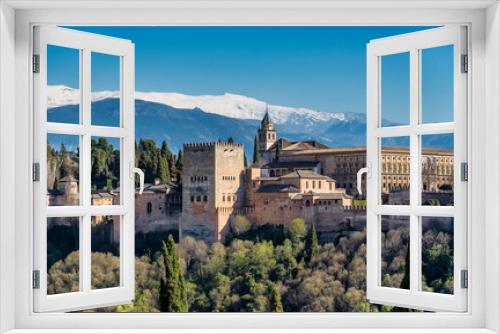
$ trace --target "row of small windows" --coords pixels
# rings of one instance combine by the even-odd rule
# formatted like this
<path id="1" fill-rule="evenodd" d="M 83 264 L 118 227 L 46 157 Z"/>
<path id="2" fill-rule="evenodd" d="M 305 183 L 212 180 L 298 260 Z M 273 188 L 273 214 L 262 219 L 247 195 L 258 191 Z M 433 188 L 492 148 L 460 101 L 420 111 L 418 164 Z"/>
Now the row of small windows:
<path id="1" fill-rule="evenodd" d="M 317 184 L 316 181 L 311 181 L 312 189 L 316 189 L 316 185 L 317 185 L 317 188 L 320 189 L 322 188 L 322 181 L 318 181 Z M 333 190 L 333 182 L 330 182 L 329 185 L 329 190 Z M 305 184 L 305 188 L 308 189 L 309 189 L 309 181 L 306 181 Z"/>
<path id="2" fill-rule="evenodd" d="M 274 133 L 269 133 L 271 132 L 267 133 L 267 140 L 275 140 L 276 138 L 276 134 Z M 264 137 L 266 137 L 265 133 L 262 133 L 262 135 L 260 139 L 261 140 L 266 140 L 266 138 Z"/>
<path id="3" fill-rule="evenodd" d="M 208 179 L 208 177 L 206 176 L 191 176 L 190 178 L 191 182 L 206 182 Z"/>
<path id="4" fill-rule="evenodd" d="M 222 176 L 222 180 L 227 181 L 235 181 L 236 179 L 236 177 L 234 176 Z"/>
<path id="5" fill-rule="evenodd" d="M 226 202 L 232 202 L 230 201 L 236 202 L 237 200 L 237 196 L 234 194 L 230 195 L 232 194 L 223 194 L 222 197 L 222 201 L 224 202 L 228 201 Z"/>
<path id="6" fill-rule="evenodd" d="M 198 195 L 199 196 L 192 196 L 190 197 L 190 201 L 193 202 L 196 200 L 196 202 L 201 202 L 203 199 L 203 202 L 207 202 L 208 198 L 207 199 L 207 195 L 202 196 Z"/>

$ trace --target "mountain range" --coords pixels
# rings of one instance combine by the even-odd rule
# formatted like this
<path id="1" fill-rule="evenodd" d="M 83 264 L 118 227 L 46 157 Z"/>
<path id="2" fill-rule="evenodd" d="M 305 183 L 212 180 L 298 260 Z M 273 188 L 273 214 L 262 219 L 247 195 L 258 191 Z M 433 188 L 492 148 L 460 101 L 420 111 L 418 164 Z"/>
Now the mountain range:
<path id="1" fill-rule="evenodd" d="M 181 149 L 183 143 L 202 142 L 225 140 L 231 136 L 235 142 L 243 143 L 248 157 L 252 157 L 254 136 L 266 111 L 268 111 L 280 137 L 292 140 L 315 139 L 330 147 L 366 146 L 366 123 L 365 114 L 336 112 L 324 112 L 311 109 L 272 105 L 254 98 L 233 94 L 192 96 L 178 93 L 144 92 L 135 92 L 136 119 L 136 138 L 153 139 L 159 144 L 165 139 L 173 152 Z M 48 86 L 48 121 L 71 123 L 77 122 L 79 97 L 79 90 L 64 86 Z M 92 124 L 97 125 L 111 125 L 118 123 L 119 107 L 119 93 L 114 91 L 92 92 Z M 397 139 L 393 144 L 398 144 Z"/>

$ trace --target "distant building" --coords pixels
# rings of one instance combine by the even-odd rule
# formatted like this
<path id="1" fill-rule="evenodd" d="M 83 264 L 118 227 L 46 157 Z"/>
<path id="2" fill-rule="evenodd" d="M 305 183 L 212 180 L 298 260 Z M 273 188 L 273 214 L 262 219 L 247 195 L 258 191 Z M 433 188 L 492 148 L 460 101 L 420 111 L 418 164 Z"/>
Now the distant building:
<path id="1" fill-rule="evenodd" d="M 366 166 L 366 147 L 330 148 L 316 141 L 299 141 L 293 142 L 280 138 L 271 145 L 267 151 L 260 152 L 259 164 L 270 176 L 279 175 L 299 169 L 305 169 L 312 170 L 320 174 L 328 176 L 335 180 L 338 187 L 346 189 L 347 193 L 356 197 L 359 195 L 357 191 L 356 180 L 357 171 Z M 449 149 L 424 148 L 422 152 L 422 190 L 430 192 L 452 192 L 454 172 L 453 151 Z M 410 180 L 410 157 L 408 147 L 399 147 L 383 146 L 382 150 L 381 183 L 381 192 L 386 193 L 408 189 Z M 259 134 L 269 128 L 273 129 L 269 115 L 265 114 L 266 126 L 260 125 Z M 277 130 L 273 132 L 277 137 Z M 363 189 L 366 184 L 363 180 Z"/>

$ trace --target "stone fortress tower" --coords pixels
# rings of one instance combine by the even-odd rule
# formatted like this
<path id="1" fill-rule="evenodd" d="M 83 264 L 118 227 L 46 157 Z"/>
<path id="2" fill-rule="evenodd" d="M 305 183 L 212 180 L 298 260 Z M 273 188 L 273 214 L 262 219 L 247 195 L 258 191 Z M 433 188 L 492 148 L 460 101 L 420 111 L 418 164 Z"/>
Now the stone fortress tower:
<path id="1" fill-rule="evenodd" d="M 223 240 L 229 229 L 229 223 L 232 216 L 242 206 L 244 195 L 243 185 L 244 169 L 244 150 L 242 144 L 237 144 L 217 142 L 207 143 L 185 144 L 183 148 L 182 195 L 182 215 L 179 234 L 183 237 L 190 235 L 198 239 L 218 241 Z"/>

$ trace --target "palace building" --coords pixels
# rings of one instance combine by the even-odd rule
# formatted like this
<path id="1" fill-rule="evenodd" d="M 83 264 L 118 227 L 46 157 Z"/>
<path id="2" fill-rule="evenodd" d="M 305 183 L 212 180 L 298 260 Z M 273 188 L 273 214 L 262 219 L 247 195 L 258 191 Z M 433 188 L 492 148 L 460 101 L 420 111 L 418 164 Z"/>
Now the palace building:
<path id="1" fill-rule="evenodd" d="M 259 144 L 258 162 L 248 167 L 244 167 L 244 148 L 242 144 L 218 142 L 183 144 L 183 167 L 181 175 L 182 184 L 147 184 L 142 195 L 136 193 L 135 206 L 135 218 L 136 231 L 143 233 L 164 231 L 178 232 L 179 237 L 190 236 L 210 242 L 223 241 L 231 231 L 231 223 L 236 215 L 243 215 L 255 224 L 273 224 L 287 226 L 294 218 L 302 218 L 309 225 L 314 224 L 319 232 L 329 233 L 347 228 L 364 228 L 365 203 L 356 190 L 356 175 L 358 170 L 366 166 L 366 147 L 330 148 L 315 140 L 295 141 L 279 138 L 267 111 L 257 132 Z M 453 150 L 435 149 L 424 149 L 422 153 L 422 202 L 430 201 L 434 204 L 449 205 L 453 203 Z M 381 186 L 382 202 L 389 204 L 409 204 L 410 158 L 408 147 L 382 146 Z M 65 177 L 59 181 L 57 190 L 50 190 L 47 197 L 48 205 L 77 205 L 79 196 L 78 181 L 72 177 Z M 119 189 L 92 193 L 92 205 L 111 205 L 119 203 Z M 94 223 L 101 223 L 95 218 Z"/>

